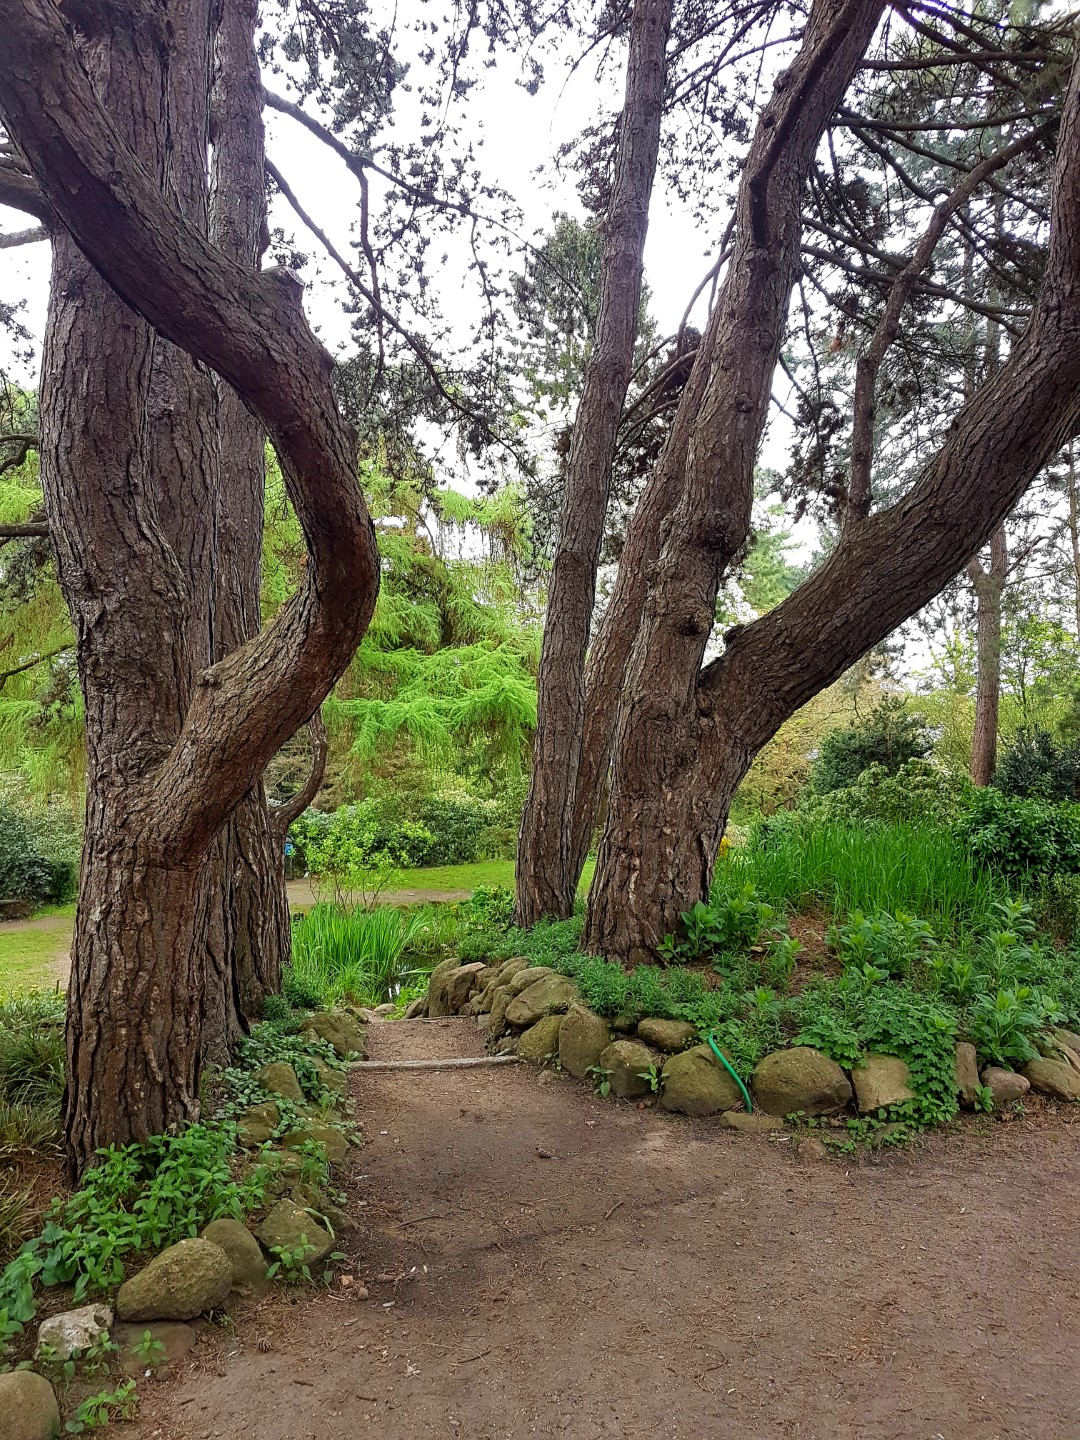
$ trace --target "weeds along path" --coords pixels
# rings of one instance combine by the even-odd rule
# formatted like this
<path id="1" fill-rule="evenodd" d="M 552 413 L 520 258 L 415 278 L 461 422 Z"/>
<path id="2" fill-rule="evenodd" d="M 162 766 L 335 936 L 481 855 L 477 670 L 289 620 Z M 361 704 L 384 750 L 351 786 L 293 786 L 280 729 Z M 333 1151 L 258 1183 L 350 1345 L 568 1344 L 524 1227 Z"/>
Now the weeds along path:
<path id="1" fill-rule="evenodd" d="M 1049 1112 L 1017 1124 L 987 1123 L 872 1162 L 801 1161 L 795 1146 L 599 1100 L 567 1077 L 512 1066 L 440 1072 L 359 1072 L 354 1080 L 367 1141 L 346 1184 L 358 1231 L 345 1242 L 370 1298 L 337 1292 L 269 1300 L 216 1342 L 200 1346 L 192 1373 L 149 1392 L 138 1427 L 149 1440 L 517 1440 L 517 1436 L 607 1440 L 1074 1440 L 1080 1432 L 1080 1249 L 1076 1242 L 1080 1126 Z M 468 1020 L 390 1022 L 370 1030 L 372 1059 L 481 1054 Z"/>

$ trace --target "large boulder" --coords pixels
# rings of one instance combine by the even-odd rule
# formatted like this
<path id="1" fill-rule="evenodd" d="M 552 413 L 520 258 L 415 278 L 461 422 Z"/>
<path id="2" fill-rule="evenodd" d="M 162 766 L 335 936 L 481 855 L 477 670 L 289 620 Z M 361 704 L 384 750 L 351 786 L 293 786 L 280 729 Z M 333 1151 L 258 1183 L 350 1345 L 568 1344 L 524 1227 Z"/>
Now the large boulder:
<path id="1" fill-rule="evenodd" d="M 238 1136 L 241 1146 L 255 1148 L 271 1141 L 281 1120 L 280 1108 L 271 1100 L 250 1107 L 237 1117 Z"/>
<path id="2" fill-rule="evenodd" d="M 585 1006 L 574 1004 L 560 1021 L 559 1038 L 559 1058 L 562 1069 L 579 1079 L 583 1079 L 599 1064 L 602 1053 L 611 1042 L 611 1031 L 606 1021 Z"/>
<path id="3" fill-rule="evenodd" d="M 1041 1058 L 1029 1062 L 1022 1073 L 1034 1090 L 1057 1100 L 1069 1102 L 1080 1102 L 1080 1074 L 1067 1061 Z"/>
<path id="4" fill-rule="evenodd" d="M 340 1059 L 354 1053 L 362 1059 L 368 1058 L 364 1033 L 354 1018 L 340 1011 L 330 1012 L 318 1012 L 310 1016 L 301 1027 L 301 1035 L 312 1035 L 329 1043 Z"/>
<path id="5" fill-rule="evenodd" d="M 451 968 L 436 967 L 428 987 L 428 1016 L 441 1017 L 456 1015 L 465 1009 L 478 982 L 489 968 L 482 962 L 477 961 L 466 965 L 458 964 Z"/>
<path id="6" fill-rule="evenodd" d="M 980 1087 L 976 1047 L 969 1042 L 959 1042 L 955 1048 L 956 1086 L 960 1104 L 969 1109 L 974 1109 Z"/>
<path id="7" fill-rule="evenodd" d="M 116 1314 L 124 1321 L 187 1320 L 206 1312 L 223 1308 L 227 1302 L 232 1285 L 232 1269 L 228 1256 L 220 1246 L 203 1238 L 183 1240 L 160 1253 L 145 1268 L 122 1285 L 116 1297 Z"/>
<path id="8" fill-rule="evenodd" d="M 347 1098 L 348 1094 L 348 1078 L 345 1072 L 335 1068 L 318 1058 L 313 1058 L 311 1062 L 315 1070 L 322 1088 L 330 1093 L 335 1098 L 335 1102 Z"/>
<path id="9" fill-rule="evenodd" d="M 535 1064 L 544 1064 L 558 1053 L 560 1032 L 564 1017 L 557 1015 L 550 1015 L 544 1017 L 520 1035 L 517 1046 L 517 1054 L 524 1061 Z"/>
<path id="10" fill-rule="evenodd" d="M 61 1420 L 59 1408 L 53 1388 L 44 1377 L 31 1370 L 18 1370 L 0 1375 L 0 1419 L 4 1440 L 54 1440 L 61 1434 Z"/>
<path id="11" fill-rule="evenodd" d="M 255 1232 L 256 1238 L 269 1253 L 283 1248 L 293 1254 L 304 1246 L 303 1264 L 317 1264 L 328 1256 L 335 1247 L 335 1238 L 313 1215 L 290 1200 L 284 1199 L 270 1210 Z"/>
<path id="12" fill-rule="evenodd" d="M 255 1078 L 269 1094 L 301 1106 L 305 1101 L 305 1096 L 294 1068 L 286 1062 L 280 1061 L 268 1064 L 256 1072 Z"/>
<path id="13" fill-rule="evenodd" d="M 334 1166 L 341 1166 L 347 1157 L 348 1143 L 341 1131 L 330 1125 L 314 1120 L 305 1120 L 303 1124 L 283 1136 L 282 1144 L 288 1149 L 299 1150 L 309 1143 L 317 1143 L 325 1149 L 328 1162 Z"/>
<path id="14" fill-rule="evenodd" d="M 669 1057 L 663 1067 L 661 1105 L 667 1111 L 694 1116 L 705 1116 L 732 1110 L 743 1104 L 742 1094 L 736 1082 L 716 1058 L 709 1045 L 703 1044 Z"/>
<path id="15" fill-rule="evenodd" d="M 112 1310 L 106 1304 L 91 1304 L 71 1311 L 51 1316 L 39 1325 L 36 1353 L 39 1357 L 45 1352 L 53 1360 L 66 1361 L 76 1352 L 85 1352 L 106 1336 L 113 1322 Z"/>
<path id="16" fill-rule="evenodd" d="M 989 1066 L 982 1071 L 981 1078 L 983 1086 L 990 1090 L 994 1109 L 1022 1099 L 1030 1090 L 1031 1082 L 1023 1075 L 999 1067 Z"/>
<path id="17" fill-rule="evenodd" d="M 901 1058 L 879 1054 L 869 1054 L 852 1070 L 851 1077 L 860 1113 L 866 1115 L 917 1098 L 910 1084 L 910 1069 Z"/>
<path id="18" fill-rule="evenodd" d="M 508 983 L 512 993 L 516 996 L 536 982 L 556 973 L 551 966 L 529 966 L 513 973 L 504 983 Z"/>
<path id="19" fill-rule="evenodd" d="M 830 1114 L 841 1110 L 852 1100 L 852 1089 L 840 1066 L 816 1049 L 806 1046 L 799 1046 L 774 1052 L 763 1058 L 755 1069 L 752 1080 L 753 1094 L 759 1108 L 772 1115 L 783 1116 L 799 1112 L 812 1116 Z"/>
<path id="20" fill-rule="evenodd" d="M 565 1013 L 578 998 L 577 988 L 569 978 L 559 974 L 553 973 L 535 982 L 515 996 L 506 1007 L 505 1018 L 507 1023 L 518 1029 L 526 1028 L 548 1015 Z"/>
<path id="21" fill-rule="evenodd" d="M 232 1291 L 244 1298 L 261 1298 L 270 1286 L 265 1258 L 256 1239 L 243 1223 L 236 1219 L 222 1218 L 212 1222 L 202 1231 L 202 1237 L 219 1246 L 228 1256 L 232 1273 Z"/>
<path id="22" fill-rule="evenodd" d="M 610 1043 L 601 1054 L 600 1065 L 610 1086 L 611 1093 L 619 1098 L 638 1098 L 652 1093 L 652 1087 L 648 1078 L 649 1068 L 656 1065 L 660 1057 L 638 1040 L 622 1039 Z"/>
<path id="23" fill-rule="evenodd" d="M 655 1017 L 648 1017 L 641 1020 L 636 1027 L 637 1036 L 645 1043 L 666 1053 L 677 1053 L 692 1045 L 697 1035 L 697 1028 L 692 1024 L 685 1021 Z"/>

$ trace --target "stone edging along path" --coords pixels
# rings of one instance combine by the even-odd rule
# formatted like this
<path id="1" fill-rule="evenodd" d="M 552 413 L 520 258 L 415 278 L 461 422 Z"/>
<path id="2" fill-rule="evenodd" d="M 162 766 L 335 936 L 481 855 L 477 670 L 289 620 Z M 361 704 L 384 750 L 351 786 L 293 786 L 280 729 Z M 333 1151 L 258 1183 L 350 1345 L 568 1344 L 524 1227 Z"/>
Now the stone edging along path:
<path id="1" fill-rule="evenodd" d="M 658 1017 L 612 1023 L 585 1006 L 572 979 L 546 967 L 533 966 L 526 957 L 516 957 L 494 966 L 451 958 L 433 969 L 426 996 L 410 1005 L 405 1017 L 471 1015 L 496 1053 L 512 1053 L 525 1062 L 542 1065 L 554 1062 L 578 1079 L 598 1079 L 617 1098 L 638 1099 L 657 1093 L 663 1110 L 694 1116 L 720 1115 L 720 1123 L 732 1129 L 753 1132 L 783 1130 L 786 1116 L 836 1116 L 854 1106 L 861 1115 L 874 1115 L 915 1098 L 909 1068 L 901 1057 L 873 1053 L 847 1073 L 831 1058 L 808 1046 L 787 1047 L 765 1055 L 747 1081 L 755 1108 L 748 1114 L 740 1086 L 689 1022 Z M 1029 1062 L 1021 1073 L 990 1066 L 979 1072 L 975 1047 L 966 1041 L 956 1044 L 956 1083 L 959 1105 L 973 1110 L 980 1086 L 989 1091 L 998 1110 L 1033 1090 L 1058 1101 L 1080 1102 L 1080 1036 L 1061 1029 L 1053 1031 L 1054 1055 Z"/>

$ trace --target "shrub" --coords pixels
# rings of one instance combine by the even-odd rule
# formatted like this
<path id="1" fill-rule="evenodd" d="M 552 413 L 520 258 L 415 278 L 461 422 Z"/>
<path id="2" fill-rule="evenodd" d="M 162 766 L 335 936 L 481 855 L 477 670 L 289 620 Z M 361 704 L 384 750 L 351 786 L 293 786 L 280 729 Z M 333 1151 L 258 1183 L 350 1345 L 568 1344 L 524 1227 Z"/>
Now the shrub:
<path id="1" fill-rule="evenodd" d="M 1037 799 L 1048 802 L 1080 801 L 1080 743 L 1070 740 L 1058 741 L 1045 729 L 1021 729 L 999 760 L 994 778 L 994 786 L 1006 795 Z"/>
<path id="2" fill-rule="evenodd" d="M 884 911 L 870 917 L 855 909 L 846 920 L 831 927 L 827 939 L 845 965 L 871 966 L 895 978 L 907 976 L 916 962 L 936 945 L 930 925 L 903 911 L 894 916 Z"/>
<path id="3" fill-rule="evenodd" d="M 42 842 L 29 818 L 7 800 L 0 800 L 0 899 L 15 899 L 28 901 L 34 904 L 59 903 L 69 898 L 74 892 L 76 880 L 76 866 L 68 856 L 56 857 L 43 853 Z"/>
<path id="4" fill-rule="evenodd" d="M 1050 804 L 1037 800 L 1005 795 L 995 788 L 989 787 L 977 791 L 955 825 L 955 831 L 979 863 L 1015 880 L 1061 873 L 1072 874 L 1080 872 L 1080 806 L 1072 804 Z"/>
<path id="5" fill-rule="evenodd" d="M 926 759 L 914 758 L 907 761 L 893 773 L 877 761 L 866 767 L 851 785 L 838 788 L 819 798 L 809 797 L 814 819 L 864 825 L 872 823 L 929 825 L 947 825 L 956 820 L 974 791 L 967 777 L 953 775 Z"/>
<path id="6" fill-rule="evenodd" d="M 834 729 L 825 736 L 810 771 L 809 788 L 814 794 L 822 795 L 853 784 L 870 764 L 878 764 L 893 775 L 907 762 L 914 758 L 925 758 L 931 751 L 931 739 L 923 717 L 908 711 L 903 701 L 895 697 L 886 697 L 865 716 L 850 727 Z"/>

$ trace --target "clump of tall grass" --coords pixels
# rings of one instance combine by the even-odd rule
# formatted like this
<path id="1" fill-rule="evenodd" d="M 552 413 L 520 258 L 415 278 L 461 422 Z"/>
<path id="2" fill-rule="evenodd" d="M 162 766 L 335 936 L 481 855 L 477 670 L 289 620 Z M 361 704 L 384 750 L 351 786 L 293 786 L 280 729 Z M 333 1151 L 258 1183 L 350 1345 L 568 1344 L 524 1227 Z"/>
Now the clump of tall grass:
<path id="1" fill-rule="evenodd" d="M 907 911 L 933 923 L 939 933 L 960 933 L 971 928 L 1008 894 L 999 880 L 974 862 L 964 843 L 944 827 L 883 824 L 861 826 L 794 818 L 759 827 L 743 845 L 730 847 L 717 864 L 715 888 L 720 896 L 729 896 L 751 883 L 759 897 L 781 909 L 804 909 L 818 906 L 837 915 L 860 909 L 866 913 Z"/>
<path id="2" fill-rule="evenodd" d="M 31 994 L 0 1002 L 0 1162 L 24 1152 L 51 1148 L 58 1143 L 61 1132 L 61 1106 L 64 1084 L 64 1001 L 59 994 Z"/>
<path id="3" fill-rule="evenodd" d="M 286 978 L 286 992 L 315 1004 L 334 1004 L 343 1001 L 372 1006 L 392 1000 L 399 989 L 413 979 L 418 971 L 408 951 L 424 927 L 423 917 L 388 905 L 369 910 L 362 907 L 348 908 L 330 903 L 320 903 L 294 924 L 290 973 Z"/>

